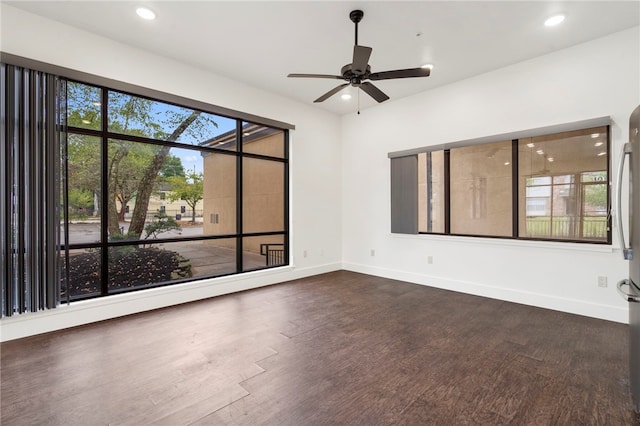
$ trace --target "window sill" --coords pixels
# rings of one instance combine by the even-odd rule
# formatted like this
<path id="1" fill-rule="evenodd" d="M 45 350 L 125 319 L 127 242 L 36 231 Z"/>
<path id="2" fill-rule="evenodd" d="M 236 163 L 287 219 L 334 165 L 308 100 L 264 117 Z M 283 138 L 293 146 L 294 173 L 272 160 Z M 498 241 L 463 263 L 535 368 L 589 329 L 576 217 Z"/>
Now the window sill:
<path id="1" fill-rule="evenodd" d="M 485 246 L 518 247 L 562 250 L 590 252 L 613 253 L 615 250 L 612 244 L 577 243 L 571 242 L 524 240 L 500 238 L 472 237 L 447 235 L 427 234 L 402 234 L 390 233 L 391 238 L 410 239 L 444 242 L 452 244 L 479 245 Z"/>

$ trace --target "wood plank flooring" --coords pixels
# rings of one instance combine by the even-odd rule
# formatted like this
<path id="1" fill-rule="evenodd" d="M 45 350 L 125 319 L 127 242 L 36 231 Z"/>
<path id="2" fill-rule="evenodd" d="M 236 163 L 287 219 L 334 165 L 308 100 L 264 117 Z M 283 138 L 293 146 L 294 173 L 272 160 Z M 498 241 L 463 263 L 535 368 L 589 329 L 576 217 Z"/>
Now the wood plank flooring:
<path id="1" fill-rule="evenodd" d="M 282 284 L 0 344 L 1 425 L 393 425 L 632 425 L 640 423 L 631 406 L 628 379 L 628 327 L 624 325 L 343 271 L 339 271 Z"/>

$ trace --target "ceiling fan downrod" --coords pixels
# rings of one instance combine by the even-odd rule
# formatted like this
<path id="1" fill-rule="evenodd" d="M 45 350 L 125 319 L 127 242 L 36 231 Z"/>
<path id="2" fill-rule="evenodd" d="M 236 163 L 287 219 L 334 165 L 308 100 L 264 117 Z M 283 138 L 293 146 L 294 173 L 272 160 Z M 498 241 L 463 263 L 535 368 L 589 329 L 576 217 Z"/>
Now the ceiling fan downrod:
<path id="1" fill-rule="evenodd" d="M 355 26 L 355 45 L 358 45 L 358 24 L 362 19 L 365 13 L 361 10 L 354 10 L 352 11 L 351 11 L 349 16 L 352 22 L 354 22 Z"/>

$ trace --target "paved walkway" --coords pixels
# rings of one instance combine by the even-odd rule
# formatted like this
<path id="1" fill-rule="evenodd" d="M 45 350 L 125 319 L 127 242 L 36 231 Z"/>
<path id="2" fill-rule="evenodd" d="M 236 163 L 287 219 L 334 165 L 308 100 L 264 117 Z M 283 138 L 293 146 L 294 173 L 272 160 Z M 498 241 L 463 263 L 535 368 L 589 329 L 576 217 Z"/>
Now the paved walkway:
<path id="1" fill-rule="evenodd" d="M 177 252 L 191 261 L 193 277 L 213 276 L 236 273 L 236 252 L 234 244 L 225 244 L 230 240 L 187 241 L 183 242 L 159 243 L 150 238 L 146 243 L 169 250 Z M 94 222 L 72 223 L 69 228 L 69 241 L 73 244 L 93 243 L 100 240 L 100 222 Z M 171 238 L 203 235 L 203 225 L 192 225 L 183 222 L 181 231 L 169 231 L 160 235 L 165 238 Z M 243 252 L 243 265 L 245 271 L 266 266 L 266 257 L 252 252 Z M 128 223 L 122 221 L 121 226 L 126 231 L 128 227 Z"/>

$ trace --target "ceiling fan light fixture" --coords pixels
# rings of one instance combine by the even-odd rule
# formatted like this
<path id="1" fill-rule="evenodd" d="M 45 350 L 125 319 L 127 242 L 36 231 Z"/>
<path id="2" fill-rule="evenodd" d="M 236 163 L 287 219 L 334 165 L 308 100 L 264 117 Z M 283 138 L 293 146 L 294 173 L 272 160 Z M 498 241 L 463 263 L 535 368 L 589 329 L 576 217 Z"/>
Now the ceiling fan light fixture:
<path id="1" fill-rule="evenodd" d="M 557 25 L 561 23 L 565 20 L 565 15 L 561 14 L 557 14 L 550 17 L 543 23 L 547 27 L 552 27 Z"/>
<path id="2" fill-rule="evenodd" d="M 138 7 L 136 10 L 136 14 L 141 18 L 147 20 L 154 20 L 156 16 L 154 12 L 150 9 L 145 7 Z"/>
<path id="3" fill-rule="evenodd" d="M 345 93 L 341 95 L 341 99 L 346 101 L 351 99 L 351 94 L 347 93 Z"/>
<path id="4" fill-rule="evenodd" d="M 421 68 L 426 69 L 432 70 L 434 67 L 435 66 L 431 63 L 427 63 L 423 65 L 422 64 Z"/>

